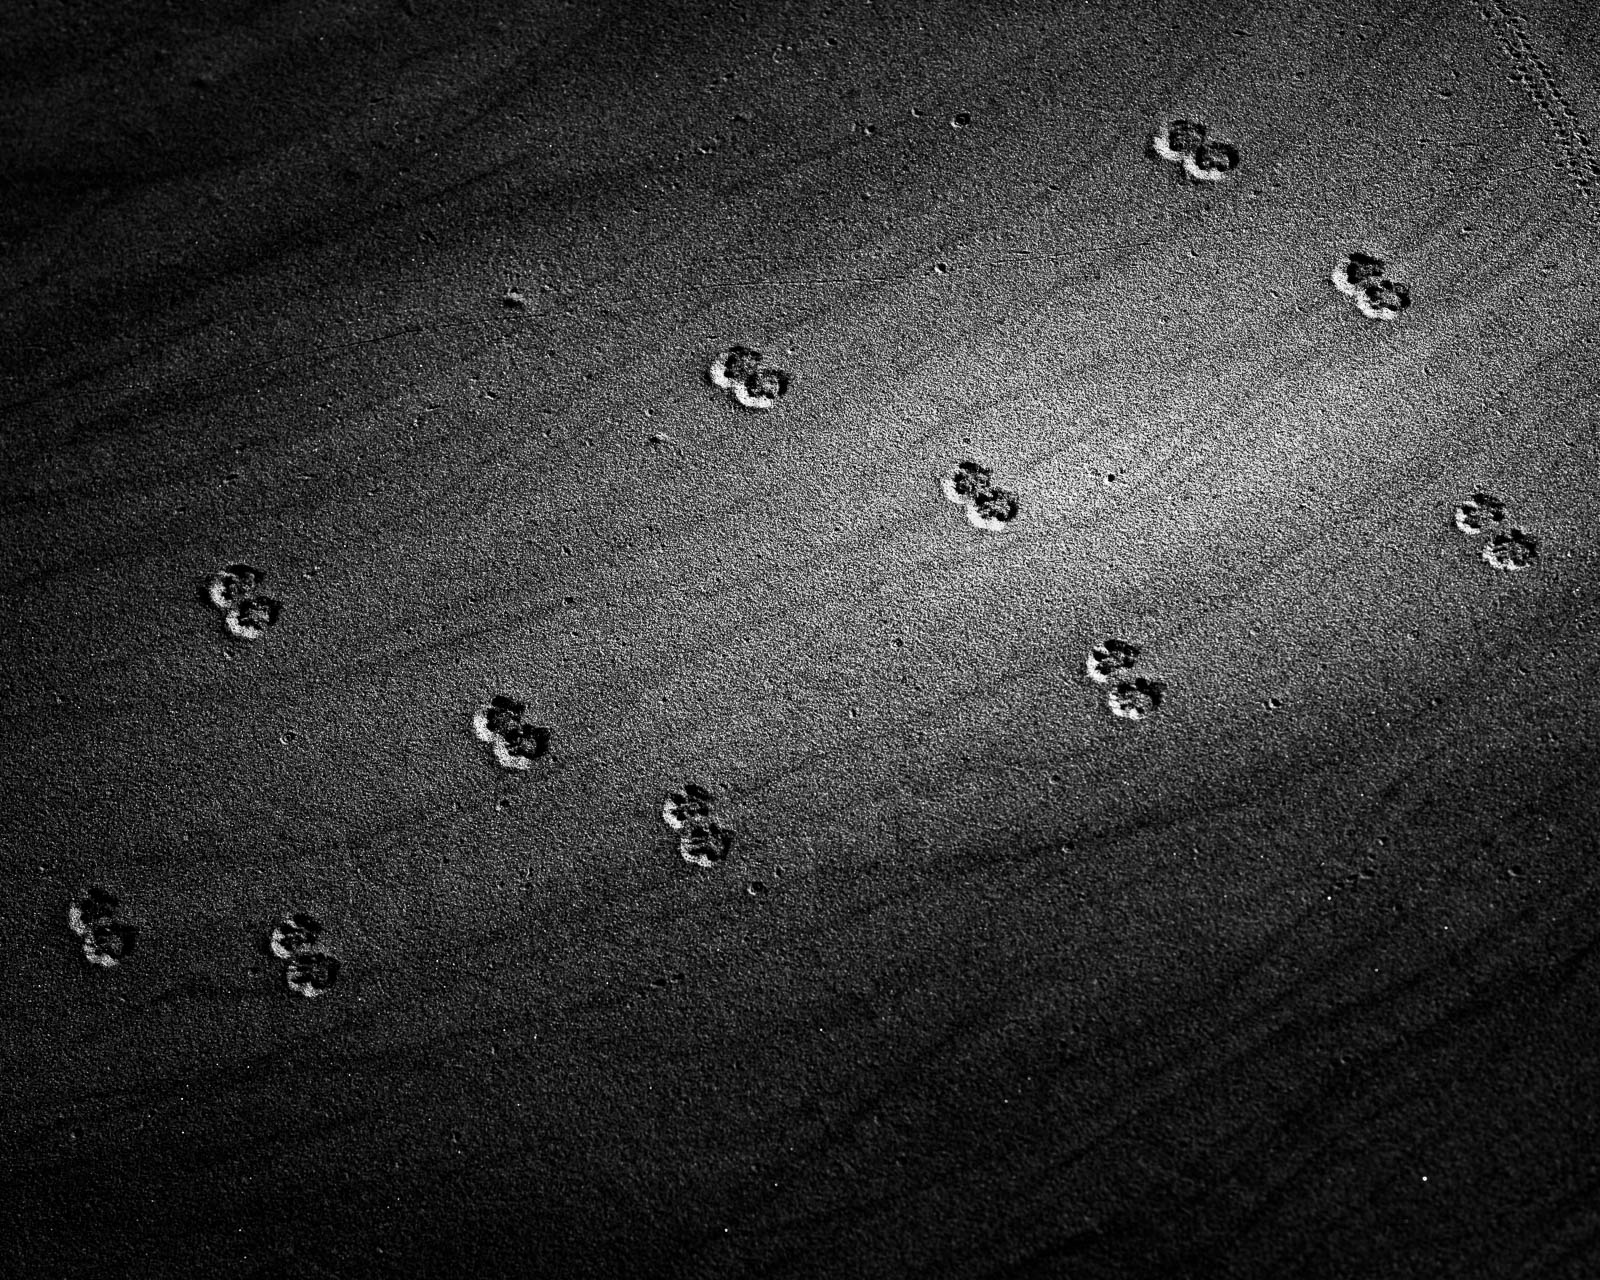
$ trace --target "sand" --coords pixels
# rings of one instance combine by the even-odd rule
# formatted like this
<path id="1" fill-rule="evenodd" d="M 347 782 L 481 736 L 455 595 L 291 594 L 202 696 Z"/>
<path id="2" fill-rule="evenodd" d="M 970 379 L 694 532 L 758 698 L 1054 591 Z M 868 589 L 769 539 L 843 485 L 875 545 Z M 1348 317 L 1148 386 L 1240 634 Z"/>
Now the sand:
<path id="1" fill-rule="evenodd" d="M 31 7 L 1 16 L 0 553 L 4 799 L 0 806 L 0 1274 L 30 1275 L 1589 1276 L 1599 1273 L 1597 1174 L 1597 451 L 1592 410 L 1598 17 L 1577 7 L 1484 5 L 623 8 L 358 2 L 346 7 Z M 1353 253 L 1376 259 L 1410 304 L 1382 319 L 1334 278 Z M 1017 513 L 991 520 L 949 488 L 963 461 L 989 469 Z M 1221 171 L 1165 144 L 1173 121 L 1201 122 L 1239 161 Z M 759 353 L 768 383 L 716 385 L 712 362 L 735 346 Z M 114 896 L 114 965 L 72 904 Z M 242 564 L 261 577 L 222 592 L 213 575 Z"/>

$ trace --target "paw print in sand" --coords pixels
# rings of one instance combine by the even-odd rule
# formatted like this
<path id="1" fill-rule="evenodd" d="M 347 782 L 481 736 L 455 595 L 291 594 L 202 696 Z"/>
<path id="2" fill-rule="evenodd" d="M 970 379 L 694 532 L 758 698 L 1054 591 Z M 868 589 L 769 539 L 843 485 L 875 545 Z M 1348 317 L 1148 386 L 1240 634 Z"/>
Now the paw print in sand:
<path id="1" fill-rule="evenodd" d="M 304 913 L 289 913 L 276 922 L 270 934 L 269 945 L 272 954 L 284 963 L 283 976 L 286 990 L 308 999 L 325 995 L 337 982 L 341 964 L 322 944 L 323 927 L 319 921 Z"/>
<path id="2" fill-rule="evenodd" d="M 96 967 L 114 968 L 136 948 L 139 933 L 138 928 L 120 919 L 120 904 L 116 896 L 100 888 L 90 888 L 68 906 L 68 926 L 80 938 L 84 958 Z"/>
<path id="3" fill-rule="evenodd" d="M 225 624 L 230 634 L 239 639 L 253 641 L 261 638 L 278 620 L 282 605 L 277 600 L 259 591 L 266 575 L 261 571 L 244 563 L 234 563 L 225 566 L 210 576 L 206 584 L 207 595 L 212 604 L 223 613 Z"/>
<path id="4" fill-rule="evenodd" d="M 1107 705 L 1113 716 L 1135 721 L 1147 719 L 1155 715 L 1160 709 L 1166 688 L 1161 682 L 1138 676 L 1130 681 L 1117 682 L 1107 693 Z"/>
<path id="5" fill-rule="evenodd" d="M 1016 519 L 1020 509 L 1016 493 L 994 484 L 992 470 L 968 459 L 959 464 L 942 478 L 941 488 L 948 501 L 962 506 L 969 523 L 987 532 L 1003 531 Z"/>
<path id="6" fill-rule="evenodd" d="M 1143 653 L 1140 647 L 1124 640 L 1109 638 L 1090 649 L 1085 668 L 1086 674 L 1092 682 L 1106 687 L 1105 698 L 1107 707 L 1114 717 L 1135 721 L 1149 719 L 1159 712 L 1165 695 L 1165 685 L 1161 681 L 1130 674 Z"/>
<path id="7" fill-rule="evenodd" d="M 1092 681 L 1102 684 L 1109 683 L 1121 673 L 1133 667 L 1141 652 L 1138 646 L 1119 639 L 1110 638 L 1092 648 L 1086 663 L 1086 673 Z"/>
<path id="8" fill-rule="evenodd" d="M 1238 149 L 1229 143 L 1210 138 L 1207 126 L 1202 123 L 1186 120 L 1174 120 L 1157 131 L 1150 140 L 1150 153 L 1160 159 L 1181 165 L 1186 176 L 1193 181 L 1219 182 L 1240 165 L 1241 159 Z"/>
<path id="9" fill-rule="evenodd" d="M 745 408 L 764 411 L 772 408 L 788 390 L 788 375 L 784 371 L 764 366 L 762 352 L 737 345 L 720 352 L 712 361 L 708 373 L 711 384 L 728 392 L 735 401 Z"/>
<path id="10" fill-rule="evenodd" d="M 1539 555 L 1539 540 L 1521 529 L 1509 526 L 1509 512 L 1505 503 L 1490 493 L 1477 492 L 1456 506 L 1453 523 L 1460 532 L 1470 537 L 1486 537 L 1480 557 L 1492 567 L 1507 572 L 1520 572 L 1535 568 Z"/>
<path id="11" fill-rule="evenodd" d="M 1381 259 L 1359 252 L 1352 252 L 1339 262 L 1331 276 L 1331 281 L 1340 292 L 1351 298 L 1362 314 L 1372 319 L 1391 321 L 1411 305 L 1411 292 L 1408 285 L 1391 279 L 1386 274 L 1386 265 Z"/>
<path id="12" fill-rule="evenodd" d="M 731 851 L 732 835 L 715 820 L 701 824 L 697 824 L 680 834 L 678 846 L 681 856 L 690 863 L 707 868 L 715 867 L 725 861 Z"/>
<path id="13" fill-rule="evenodd" d="M 551 732 L 548 727 L 532 724 L 526 719 L 526 704 L 505 695 L 497 695 L 475 713 L 472 721 L 474 736 L 491 746 L 496 761 L 504 768 L 514 770 L 528 770 L 534 761 L 547 754 L 550 748 Z"/>
<path id="14" fill-rule="evenodd" d="M 309 915 L 301 913 L 292 913 L 285 916 L 274 925 L 269 941 L 270 950 L 275 957 L 282 960 L 288 960 L 301 953 L 314 951 L 318 946 L 322 931 L 321 923 Z"/>
<path id="15" fill-rule="evenodd" d="M 690 863 L 707 868 L 715 867 L 727 859 L 733 843 L 732 833 L 718 820 L 716 799 L 709 791 L 692 783 L 687 783 L 684 787 L 667 795 L 661 810 L 663 822 L 678 834 L 678 848 L 681 856 Z"/>
<path id="16" fill-rule="evenodd" d="M 1518 529 L 1491 534 L 1482 551 L 1482 559 L 1494 568 L 1509 572 L 1519 572 L 1534 568 L 1538 559 L 1538 540 Z"/>
<path id="17" fill-rule="evenodd" d="M 1492 495 L 1479 492 L 1459 504 L 1454 512 L 1454 522 L 1458 530 L 1470 536 L 1480 536 L 1503 525 L 1507 517 L 1507 510 L 1503 502 Z"/>
<path id="18" fill-rule="evenodd" d="M 668 794 L 663 804 L 661 817 L 673 830 L 683 830 L 693 823 L 710 821 L 715 815 L 715 799 L 709 791 L 693 783 L 687 783 L 682 789 Z"/>
<path id="19" fill-rule="evenodd" d="M 310 999 L 326 994 L 337 982 L 341 964 L 336 958 L 322 951 L 298 953 L 286 962 L 284 979 L 287 989 L 294 994 Z"/>

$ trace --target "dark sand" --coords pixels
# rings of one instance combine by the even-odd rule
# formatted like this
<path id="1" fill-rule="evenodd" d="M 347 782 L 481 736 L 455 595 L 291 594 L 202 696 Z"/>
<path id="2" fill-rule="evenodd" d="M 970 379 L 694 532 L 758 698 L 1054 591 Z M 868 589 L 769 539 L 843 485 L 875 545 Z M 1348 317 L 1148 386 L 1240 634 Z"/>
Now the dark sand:
<path id="1" fill-rule="evenodd" d="M 4 769 L 0 878 L 0 1274 L 26 1276 L 556 1276 L 1591 1277 L 1600 1274 L 1600 910 L 1595 246 L 1600 17 L 1579 4 L 911 6 L 612 9 L 362 1 L 350 5 L 16 4 L 0 16 L 0 425 Z M 1142 720 L 1115 717 L 1085 661 L 1109 637 L 1129 641 L 1161 704 Z M 242 561 L 282 610 L 260 641 L 230 638 L 205 582 Z M 1538 544 L 1531 570 L 1496 570 L 1453 513 L 1484 491 Z M 66 911 L 91 886 L 106 889 L 138 944 L 114 966 L 87 963 Z M 738 343 L 788 375 L 786 394 L 754 413 L 708 382 L 711 358 Z M 525 769 L 500 769 L 472 716 L 501 693 L 551 736 Z M 661 804 L 687 781 L 711 792 L 727 855 L 686 862 Z M 1411 300 L 1393 322 L 1368 319 L 1330 277 L 1353 251 L 1380 259 Z M 1241 164 L 1210 182 L 1149 150 L 1171 120 L 1201 121 Z M 987 533 L 940 493 L 963 459 L 1018 497 L 1018 518 Z M 338 964 L 321 998 L 290 993 L 286 966 Z M 307 938 L 269 933 L 290 912 L 322 926 Z"/>

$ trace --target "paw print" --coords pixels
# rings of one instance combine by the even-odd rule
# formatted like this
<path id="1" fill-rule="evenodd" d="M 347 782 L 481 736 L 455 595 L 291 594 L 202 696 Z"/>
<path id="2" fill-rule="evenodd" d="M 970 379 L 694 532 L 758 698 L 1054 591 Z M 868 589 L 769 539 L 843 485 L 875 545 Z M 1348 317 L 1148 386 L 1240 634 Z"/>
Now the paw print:
<path id="1" fill-rule="evenodd" d="M 1180 164 L 1188 178 L 1195 181 L 1219 182 L 1240 165 L 1241 155 L 1235 145 L 1210 138 L 1206 124 L 1187 120 L 1176 120 L 1165 125 L 1151 138 L 1150 149 L 1153 155 L 1168 162 Z"/>
<path id="2" fill-rule="evenodd" d="M 1391 279 L 1386 275 L 1386 265 L 1381 259 L 1359 252 L 1352 252 L 1340 261 L 1331 276 L 1332 282 L 1339 291 L 1352 299 L 1362 314 L 1372 319 L 1391 321 L 1410 306 L 1411 292 L 1408 285 Z"/>
<path id="3" fill-rule="evenodd" d="M 1132 643 L 1113 638 L 1109 638 L 1091 649 L 1086 665 L 1086 674 L 1096 683 L 1107 684 L 1123 672 L 1133 667 L 1141 652 L 1140 648 Z"/>
<path id="4" fill-rule="evenodd" d="M 1538 540 L 1518 529 L 1491 534 L 1482 551 L 1482 559 L 1491 566 L 1502 571 L 1517 572 L 1534 568 L 1538 558 Z"/>
<path id="5" fill-rule="evenodd" d="M 136 949 L 139 930 L 121 919 L 119 899 L 114 895 L 100 888 L 91 888 L 70 903 L 68 910 L 68 926 L 80 938 L 83 954 L 89 963 L 99 967 L 114 968 Z"/>
<path id="6" fill-rule="evenodd" d="M 280 602 L 258 590 L 266 577 L 262 571 L 242 563 L 234 563 L 223 567 L 208 579 L 206 589 L 210 602 L 223 613 L 225 624 L 230 634 L 239 639 L 250 641 L 258 640 L 277 622 L 281 609 Z"/>
<path id="7" fill-rule="evenodd" d="M 712 385 L 728 392 L 735 401 L 747 409 L 764 411 L 772 408 L 787 391 L 789 380 L 786 372 L 764 366 L 762 353 L 753 349 L 736 345 L 721 352 L 713 360 L 707 373 Z"/>
<path id="8" fill-rule="evenodd" d="M 274 925 L 269 941 L 269 946 L 274 956 L 282 960 L 288 960 L 301 953 L 314 951 L 318 946 L 322 931 L 321 923 L 309 915 L 301 913 L 292 913 L 285 916 Z"/>
<path id="9" fill-rule="evenodd" d="M 526 717 L 526 704 L 505 695 L 497 695 L 475 713 L 472 721 L 474 736 L 491 746 L 496 761 L 504 768 L 514 770 L 528 770 L 534 761 L 547 754 L 550 748 L 551 732 L 548 727 L 531 724 Z"/>
<path id="10" fill-rule="evenodd" d="M 1130 642 L 1114 638 L 1109 638 L 1091 648 L 1086 662 L 1085 673 L 1092 682 L 1106 687 L 1105 696 L 1107 708 L 1114 717 L 1136 721 L 1148 719 L 1158 713 L 1164 699 L 1166 686 L 1161 681 L 1131 674 L 1142 653 L 1140 647 Z"/>
<path id="11" fill-rule="evenodd" d="M 1459 531 L 1470 536 L 1479 536 L 1498 528 L 1504 524 L 1507 518 L 1507 510 L 1503 502 L 1488 493 L 1476 493 L 1456 507 L 1453 521 Z"/>
<path id="12" fill-rule="evenodd" d="M 968 459 L 959 464 L 941 480 L 941 488 L 947 499 L 963 508 L 969 523 L 987 532 L 999 532 L 1008 527 L 1016 518 L 1020 510 L 1017 494 L 994 484 L 992 470 Z"/>
<path id="13" fill-rule="evenodd" d="M 725 861 L 731 851 L 733 840 L 732 833 L 718 820 L 716 800 L 708 790 L 688 782 L 683 788 L 668 794 L 662 806 L 662 817 L 667 826 L 678 834 L 678 850 L 687 862 L 706 868 L 714 867 Z"/>
<path id="14" fill-rule="evenodd" d="M 1479 491 L 1456 506 L 1453 523 L 1460 532 L 1470 537 L 1486 537 L 1480 557 L 1492 567 L 1507 572 L 1520 572 L 1535 568 L 1539 555 L 1539 540 L 1521 529 L 1509 526 L 1509 512 L 1505 503 L 1493 495 Z"/>
<path id="15" fill-rule="evenodd" d="M 731 850 L 733 835 L 713 819 L 708 823 L 696 824 L 680 834 L 678 847 L 681 855 L 688 862 L 706 868 L 714 867 L 725 861 Z"/>
<path id="16" fill-rule="evenodd" d="M 662 808 L 662 818 L 673 830 L 682 830 L 694 823 L 702 823 L 713 819 L 715 811 L 715 799 L 709 791 L 692 783 L 688 783 L 680 790 L 668 794 Z"/>
<path id="17" fill-rule="evenodd" d="M 324 952 L 299 952 L 285 963 L 285 985 L 290 992 L 309 999 L 325 995 L 337 982 L 340 969 L 339 960 Z"/>
<path id="18" fill-rule="evenodd" d="M 1113 716 L 1135 721 L 1151 718 L 1160 710 L 1166 687 L 1160 682 L 1138 676 L 1130 681 L 1117 682 L 1107 693 L 1107 705 Z"/>
<path id="19" fill-rule="evenodd" d="M 340 962 L 325 949 L 321 941 L 323 929 L 319 921 L 305 913 L 289 913 L 275 923 L 269 938 L 270 951 L 284 964 L 283 974 L 285 986 L 292 993 L 309 999 L 326 994 L 337 982 L 340 969 Z"/>

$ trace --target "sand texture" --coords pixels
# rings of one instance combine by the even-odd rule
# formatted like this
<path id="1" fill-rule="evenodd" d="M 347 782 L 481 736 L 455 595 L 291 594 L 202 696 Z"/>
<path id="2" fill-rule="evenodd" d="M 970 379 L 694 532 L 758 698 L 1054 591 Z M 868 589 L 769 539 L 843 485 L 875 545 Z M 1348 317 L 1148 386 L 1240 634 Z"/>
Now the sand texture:
<path id="1" fill-rule="evenodd" d="M 1600 16 L 1593 6 L 1483 3 L 621 6 L 361 0 L 342 5 L 42 2 L 0 10 L 0 1274 L 275 1277 L 1592 1277 L 1600 1274 L 1600 464 L 1595 412 Z"/>

